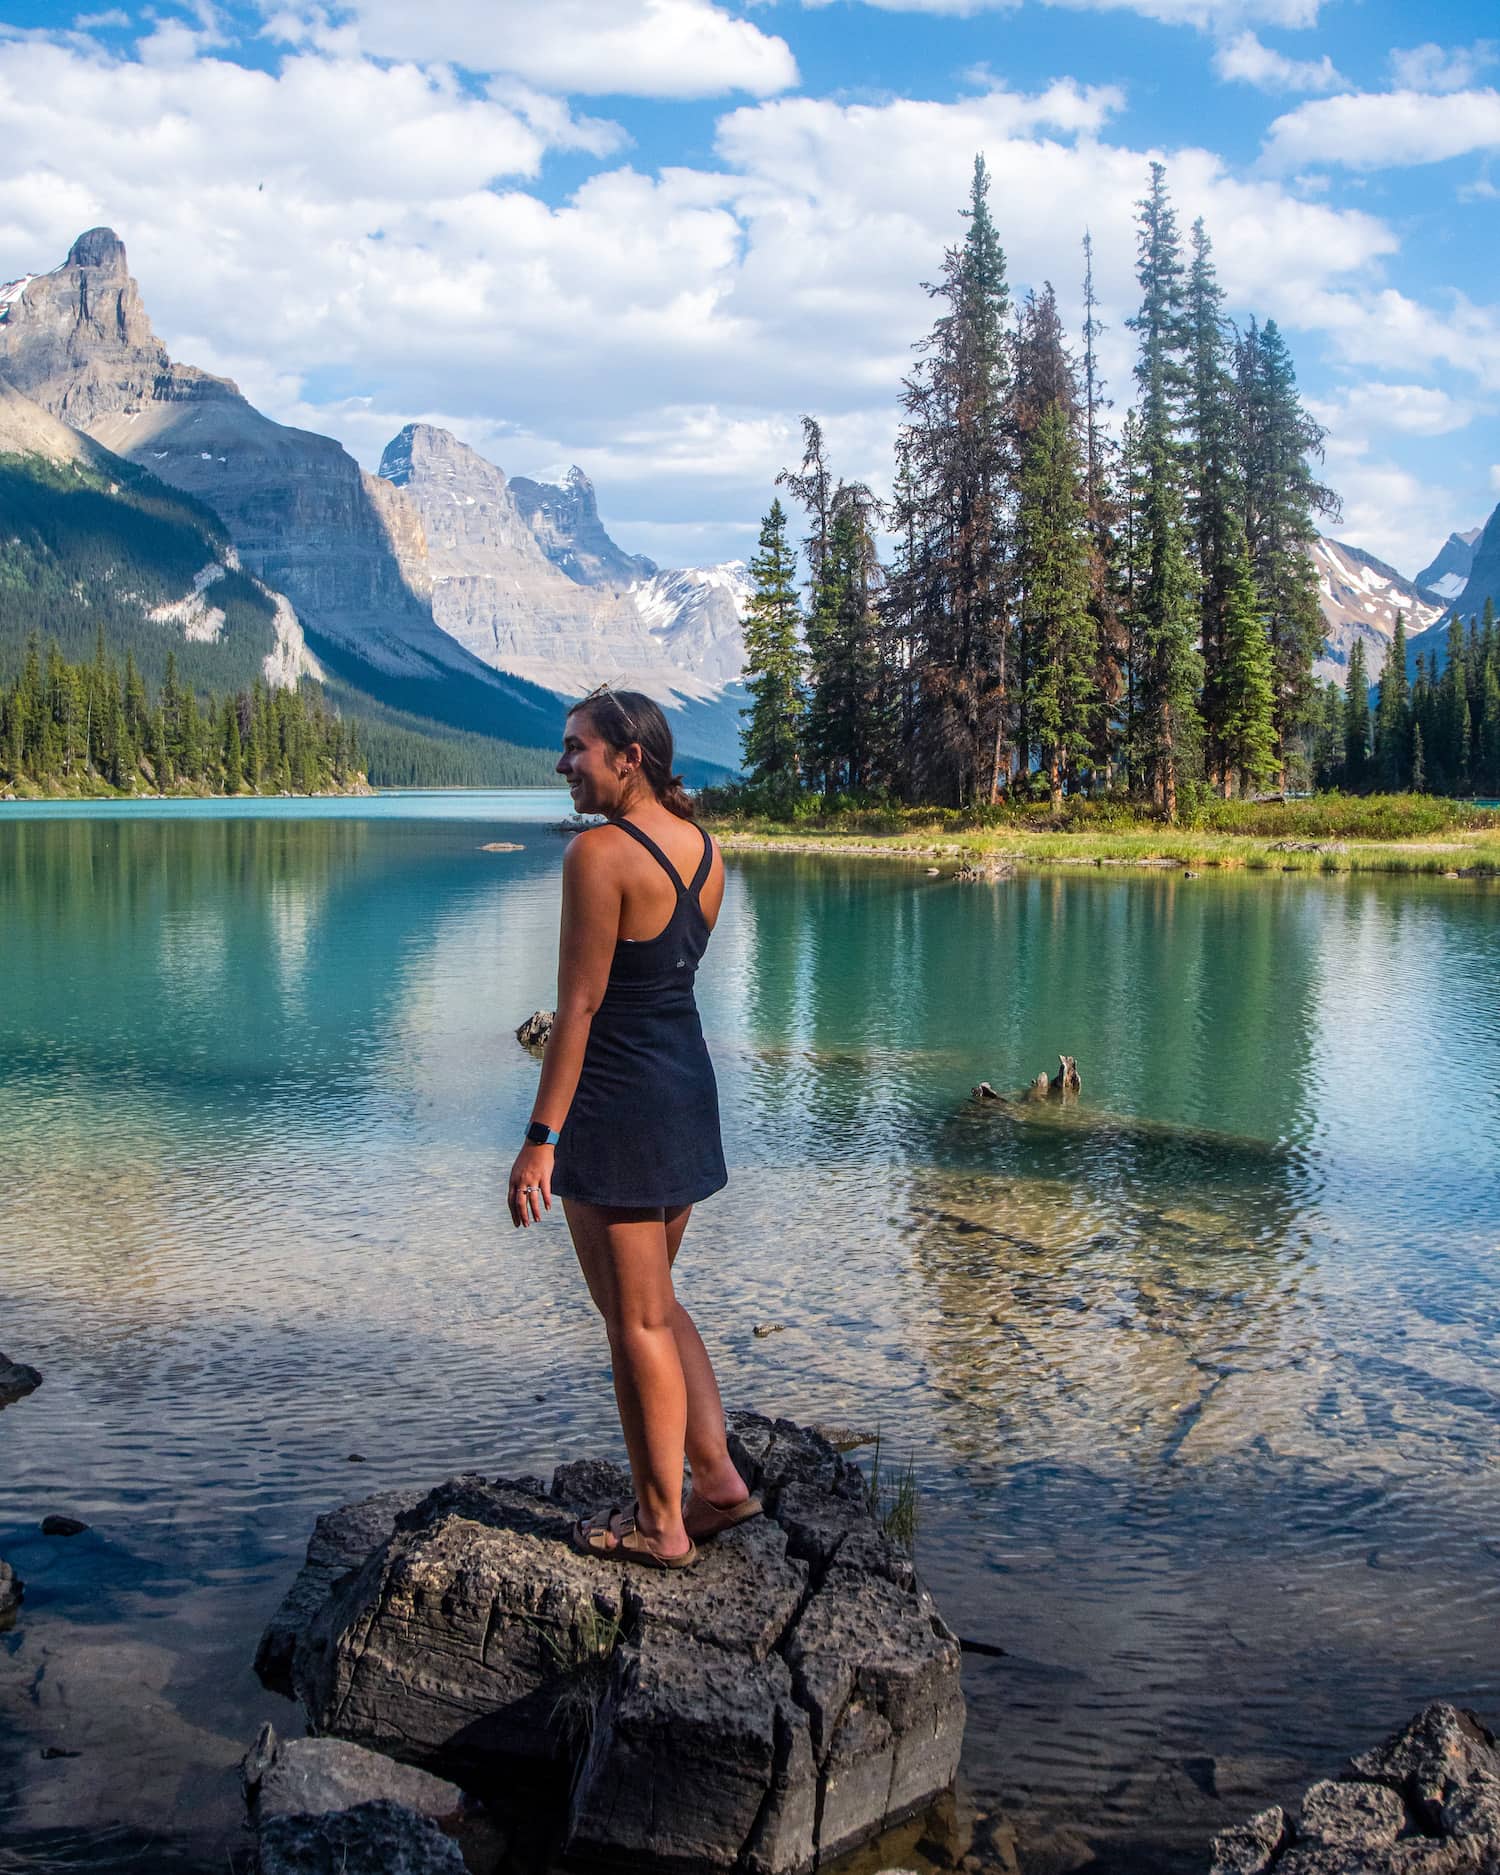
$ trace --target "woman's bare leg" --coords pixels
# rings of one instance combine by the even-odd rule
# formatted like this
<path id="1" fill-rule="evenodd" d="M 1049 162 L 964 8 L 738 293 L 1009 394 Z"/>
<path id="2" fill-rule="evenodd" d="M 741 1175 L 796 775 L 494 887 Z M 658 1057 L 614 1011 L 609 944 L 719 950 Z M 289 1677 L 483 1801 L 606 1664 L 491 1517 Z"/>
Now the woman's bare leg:
<path id="1" fill-rule="evenodd" d="M 677 1300 L 672 1318 L 672 1327 L 686 1388 L 686 1454 L 696 1492 L 724 1509 L 744 1500 L 749 1493 L 727 1450 L 724 1413 L 717 1381 L 702 1338 L 685 1307 Z M 692 1209 L 691 1205 L 666 1212 L 665 1229 L 669 1268 L 675 1262 Z"/>
<path id="2" fill-rule="evenodd" d="M 615 1392 L 638 1501 L 639 1530 L 665 1555 L 683 1554 L 690 1544 L 682 1522 L 682 1487 L 688 1404 L 687 1388 L 675 1330 L 677 1312 L 664 1221 L 661 1211 L 624 1211 L 563 1199 L 564 1210 L 578 1258 L 593 1298 L 604 1319 L 611 1350 Z"/>

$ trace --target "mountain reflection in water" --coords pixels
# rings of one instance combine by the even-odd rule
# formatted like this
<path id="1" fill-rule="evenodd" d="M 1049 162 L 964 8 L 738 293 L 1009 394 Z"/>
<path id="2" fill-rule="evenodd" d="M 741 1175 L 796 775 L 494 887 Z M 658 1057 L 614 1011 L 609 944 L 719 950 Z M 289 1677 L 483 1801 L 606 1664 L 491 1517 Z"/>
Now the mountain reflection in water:
<path id="1" fill-rule="evenodd" d="M 1081 1832 L 1102 1870 L 1202 1868 L 1208 1832 L 1294 1790 L 1438 1695 L 1498 1716 L 1496 1645 L 1496 1123 L 1500 1116 L 1500 896 L 1480 885 L 1370 880 L 1032 876 L 976 889 L 900 866 L 778 856 L 737 859 L 700 992 L 720 1079 L 732 1184 L 693 1221 L 679 1271 L 734 1402 L 881 1433 L 883 1465 L 913 1461 L 922 1496 L 918 1560 L 953 1625 L 1005 1655 L 969 1654 L 966 1779 L 991 1840 L 1003 1806 L 1036 1864 Z M 0 1551 L 29 1584 L 21 1623 L 0 1641 L 0 1867 L 218 1869 L 242 1846 L 234 1765 L 263 1718 L 296 1728 L 292 1709 L 258 1689 L 248 1661 L 321 1508 L 468 1467 L 521 1472 L 618 1446 L 604 1349 L 559 1218 L 519 1239 L 504 1226 L 504 1178 L 536 1081 L 512 1028 L 552 996 L 560 841 L 503 801 L 459 800 L 418 820 L 387 802 L 304 816 L 0 820 L 0 1121 L 6 1141 L 0 1347 L 46 1372 L 42 1390 L 0 1415 Z M 1084 1092 L 1071 1104 L 974 1105 L 971 1085 L 1019 1088 L 1063 1051 L 1079 1058 Z M 94 1526 L 67 1544 L 36 1532 L 54 1508 Z M 905 1840 L 867 1865 L 925 1867 L 929 1853 Z"/>

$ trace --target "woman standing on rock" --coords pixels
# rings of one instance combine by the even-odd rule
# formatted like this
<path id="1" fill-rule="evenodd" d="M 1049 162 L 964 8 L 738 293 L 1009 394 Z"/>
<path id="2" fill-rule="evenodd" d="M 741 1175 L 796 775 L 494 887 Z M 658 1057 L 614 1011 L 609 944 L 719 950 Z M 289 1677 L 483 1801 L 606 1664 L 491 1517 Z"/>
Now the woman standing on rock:
<path id="1" fill-rule="evenodd" d="M 558 1004 L 526 1140 L 510 1173 L 509 1204 L 514 1225 L 529 1226 L 560 1196 L 580 1265 L 608 1332 L 617 1401 L 637 1496 L 633 1507 L 613 1507 L 573 1526 L 574 1548 L 602 1558 L 680 1569 L 697 1560 L 696 1543 L 760 1512 L 728 1455 L 721 1397 L 703 1341 L 673 1291 L 672 1270 L 693 1205 L 726 1184 L 715 1083 L 693 995 L 695 975 L 723 901 L 724 867 L 714 842 L 694 821 L 691 802 L 672 769 L 672 737 L 661 708 L 643 694 L 602 688 L 569 713 L 558 771 L 566 778 L 577 812 L 604 815 L 606 824 L 577 835 L 564 858 Z M 693 1490 L 682 1504 L 684 1456 L 691 1466 Z"/>

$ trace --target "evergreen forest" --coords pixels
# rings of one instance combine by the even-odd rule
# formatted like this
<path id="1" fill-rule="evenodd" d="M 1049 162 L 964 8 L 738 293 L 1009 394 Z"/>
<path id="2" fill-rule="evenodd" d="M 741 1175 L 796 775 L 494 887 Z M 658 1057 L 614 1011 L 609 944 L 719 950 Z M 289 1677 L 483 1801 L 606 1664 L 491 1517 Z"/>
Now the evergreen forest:
<path id="1" fill-rule="evenodd" d="M 1325 434 L 1301 404 L 1292 357 L 1274 320 L 1230 321 L 1204 222 L 1182 235 L 1161 163 L 1138 206 L 1134 400 L 1116 425 L 1101 373 L 1091 237 L 1081 242 L 1083 325 L 1076 343 L 1065 330 L 1050 283 L 1013 301 L 983 157 L 976 158 L 963 232 L 928 288 L 936 313 L 904 381 L 890 500 L 835 475 L 819 420 L 803 417 L 803 460 L 777 479 L 806 521 L 800 540 L 779 497 L 762 520 L 746 627 L 745 804 L 779 815 L 828 805 L 885 802 L 968 808 L 1009 800 L 1116 794 L 1171 822 L 1197 801 L 1321 787 L 1493 792 L 1500 787 L 1500 699 L 1493 623 L 1452 631 L 1443 675 L 1428 663 L 1409 685 L 1402 629 L 1381 673 L 1365 672 L 1359 645 L 1344 689 L 1314 682 L 1325 631 L 1309 548 L 1339 502 L 1316 474 Z"/>
<path id="2" fill-rule="evenodd" d="M 554 754 L 428 720 L 372 698 L 334 676 L 323 686 L 304 678 L 295 693 L 267 686 L 263 663 L 276 644 L 274 600 L 258 582 L 237 570 L 224 526 L 209 508 L 125 461 L 113 460 L 108 473 L 86 463 L 56 464 L 36 455 L 0 455 L 0 786 L 30 792 L 136 790 L 315 792 L 355 785 L 453 787 L 536 785 L 551 780 Z M 219 618 L 212 636 L 185 637 L 181 625 L 152 619 L 151 610 L 176 603 L 215 562 L 223 569 L 204 593 Z"/>

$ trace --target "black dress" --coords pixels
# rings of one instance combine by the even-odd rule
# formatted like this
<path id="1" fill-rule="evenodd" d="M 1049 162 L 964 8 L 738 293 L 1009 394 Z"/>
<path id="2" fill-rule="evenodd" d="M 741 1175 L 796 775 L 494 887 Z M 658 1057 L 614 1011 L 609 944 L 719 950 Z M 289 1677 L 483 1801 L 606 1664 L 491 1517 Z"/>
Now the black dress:
<path id="1" fill-rule="evenodd" d="M 656 843 L 630 821 L 611 822 L 649 851 L 673 882 L 677 900 L 668 926 L 653 939 L 617 941 L 606 991 L 593 1017 L 578 1086 L 556 1146 L 551 1190 L 558 1195 L 598 1205 L 625 1208 L 674 1208 L 700 1201 L 728 1183 L 720 1132 L 717 1090 L 694 996 L 695 974 L 711 933 L 698 900 L 712 863 L 712 844 L 701 828 L 704 856 L 687 887 Z"/>

